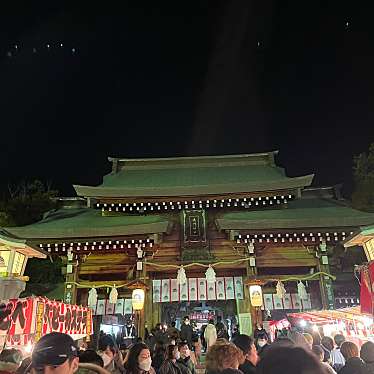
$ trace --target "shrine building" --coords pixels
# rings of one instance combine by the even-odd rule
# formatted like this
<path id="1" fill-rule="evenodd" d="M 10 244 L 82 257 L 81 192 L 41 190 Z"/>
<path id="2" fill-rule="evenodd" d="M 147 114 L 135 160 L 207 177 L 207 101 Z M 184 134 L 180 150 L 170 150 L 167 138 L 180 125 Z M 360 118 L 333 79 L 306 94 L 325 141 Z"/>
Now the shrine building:
<path id="1" fill-rule="evenodd" d="M 97 305 L 93 306 L 97 321 L 120 321 L 123 316 L 131 316 L 131 292 L 134 287 L 145 288 L 145 304 L 141 316 L 141 329 L 159 322 L 180 321 L 186 314 L 198 324 L 205 324 L 209 318 L 219 316 L 233 324 L 239 324 L 242 332 L 250 334 L 254 323 L 266 317 L 275 318 L 287 312 L 311 309 L 331 309 L 335 307 L 334 286 L 335 276 L 331 269 L 335 248 L 361 227 L 374 223 L 374 215 L 353 209 L 340 195 L 337 188 L 312 188 L 313 175 L 290 177 L 275 162 L 276 152 L 220 156 L 140 159 L 109 158 L 112 169 L 99 186 L 74 186 L 77 197 L 72 199 L 61 199 L 59 209 L 47 213 L 41 221 L 27 226 L 2 228 L 0 252 L 17 244 L 20 240 L 31 249 L 45 253 L 52 257 L 61 256 L 65 262 L 65 302 L 87 305 L 89 290 L 95 288 L 98 293 Z M 254 284 L 261 287 L 261 306 L 255 307 L 249 291 Z M 109 293 L 114 286 L 119 295 L 115 306 L 109 303 Z M 276 285 L 281 280 L 286 292 L 282 299 L 276 292 Z M 306 293 L 301 300 L 298 290 L 301 281 Z"/>

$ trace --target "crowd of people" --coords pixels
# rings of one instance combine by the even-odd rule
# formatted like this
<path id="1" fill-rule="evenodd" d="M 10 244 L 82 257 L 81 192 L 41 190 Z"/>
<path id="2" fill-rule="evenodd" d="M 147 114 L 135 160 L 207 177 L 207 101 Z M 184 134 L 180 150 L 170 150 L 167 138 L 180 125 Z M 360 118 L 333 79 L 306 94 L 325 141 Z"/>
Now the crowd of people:
<path id="1" fill-rule="evenodd" d="M 288 374 L 374 374 L 374 342 L 366 342 L 360 348 L 354 343 L 346 340 L 342 334 L 335 335 L 333 339 L 329 337 L 322 337 L 317 333 L 304 333 L 294 330 L 280 331 L 272 343 L 267 333 L 260 325 L 255 331 L 253 337 L 238 333 L 233 334 L 230 341 L 225 335 L 220 321 L 210 321 L 201 336 L 196 337 L 188 317 L 185 318 L 179 331 L 173 322 L 169 327 L 159 324 L 149 332 L 144 340 L 138 339 L 128 347 L 118 346 L 115 340 L 110 335 L 101 334 L 97 350 L 79 347 L 69 335 L 55 332 L 44 336 L 36 343 L 31 356 L 22 360 L 22 353 L 16 349 L 4 349 L 0 354 L 0 374 L 43 374 L 95 374 L 196 374 L 204 369 L 206 374 L 277 374 L 281 372 Z M 201 338 L 205 341 L 206 347 L 205 366 L 200 365 L 199 346 Z"/>

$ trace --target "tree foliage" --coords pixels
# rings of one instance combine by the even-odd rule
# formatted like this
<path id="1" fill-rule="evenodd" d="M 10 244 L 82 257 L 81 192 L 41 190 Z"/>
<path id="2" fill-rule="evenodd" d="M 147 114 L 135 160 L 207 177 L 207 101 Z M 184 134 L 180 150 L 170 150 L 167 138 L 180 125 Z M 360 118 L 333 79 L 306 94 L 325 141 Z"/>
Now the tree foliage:
<path id="1" fill-rule="evenodd" d="M 31 224 L 41 220 L 46 212 L 57 208 L 56 198 L 54 199 L 57 195 L 57 191 L 51 189 L 51 184 L 43 184 L 40 180 L 35 180 L 31 182 L 22 182 L 16 185 L 8 185 L 8 195 L 0 203 L 0 226 L 21 226 Z M 22 296 L 27 296 L 32 294 L 39 295 L 44 295 L 57 287 L 63 280 L 61 269 L 62 264 L 60 258 L 42 260 L 42 259 L 33 258 L 28 260 L 25 273 L 30 279 Z"/>
<path id="2" fill-rule="evenodd" d="M 369 148 L 368 153 L 364 152 L 354 157 L 354 165 L 353 169 L 354 173 L 354 191 L 352 195 L 352 205 L 356 208 L 361 210 L 370 212 L 374 212 L 374 143 L 372 143 Z"/>
<path id="3" fill-rule="evenodd" d="M 42 219 L 44 213 L 48 211 L 56 208 L 56 203 L 53 198 L 57 196 L 57 191 L 55 191 L 50 188 L 50 184 L 44 185 L 39 179 L 31 182 L 22 182 L 16 185 L 9 185 L 8 188 L 9 193 L 0 206 L 0 225 L 5 226 L 22 226 L 36 222 Z"/>

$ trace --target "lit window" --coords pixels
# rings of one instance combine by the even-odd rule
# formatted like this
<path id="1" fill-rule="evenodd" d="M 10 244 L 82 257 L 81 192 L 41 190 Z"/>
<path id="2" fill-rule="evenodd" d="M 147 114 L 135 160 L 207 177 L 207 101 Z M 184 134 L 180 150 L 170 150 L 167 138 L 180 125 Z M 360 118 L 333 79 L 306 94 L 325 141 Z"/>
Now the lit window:
<path id="1" fill-rule="evenodd" d="M 369 261 L 370 261 L 374 260 L 374 238 L 372 238 L 364 244 L 364 248 L 365 248 L 366 255 Z"/>
<path id="2" fill-rule="evenodd" d="M 23 254 L 16 252 L 15 254 L 12 271 L 13 274 L 21 275 L 23 267 L 24 261 L 25 261 L 25 257 Z"/>
<path id="3" fill-rule="evenodd" d="M 8 251 L 0 250 L 0 275 L 4 275 L 4 273 L 8 273 L 7 272 L 9 261 L 10 255 L 10 251 Z"/>

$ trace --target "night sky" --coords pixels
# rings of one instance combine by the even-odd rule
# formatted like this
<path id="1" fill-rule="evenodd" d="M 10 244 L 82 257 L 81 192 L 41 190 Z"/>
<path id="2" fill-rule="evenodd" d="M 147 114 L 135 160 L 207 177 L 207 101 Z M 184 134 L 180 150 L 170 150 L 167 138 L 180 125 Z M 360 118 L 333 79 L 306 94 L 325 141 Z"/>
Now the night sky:
<path id="1" fill-rule="evenodd" d="M 14 1 L 0 11 L 0 101 L 1 105 L 0 170 L 0 189 L 5 190 L 8 183 L 38 178 L 50 182 L 64 195 L 73 195 L 72 184 L 99 184 L 102 176 L 111 169 L 106 156 L 131 157 L 152 157 L 215 154 L 247 153 L 280 149 L 279 164 L 286 167 L 290 176 L 316 173 L 314 185 L 328 185 L 345 182 L 348 193 L 352 182 L 352 156 L 366 150 L 374 138 L 374 39 L 373 4 L 351 1 L 272 1 L 268 0 L 192 1 L 157 2 L 121 1 L 121 7 L 111 7 L 102 1 L 96 9 L 91 3 L 74 1 L 78 5 L 70 6 L 62 1 Z"/>

